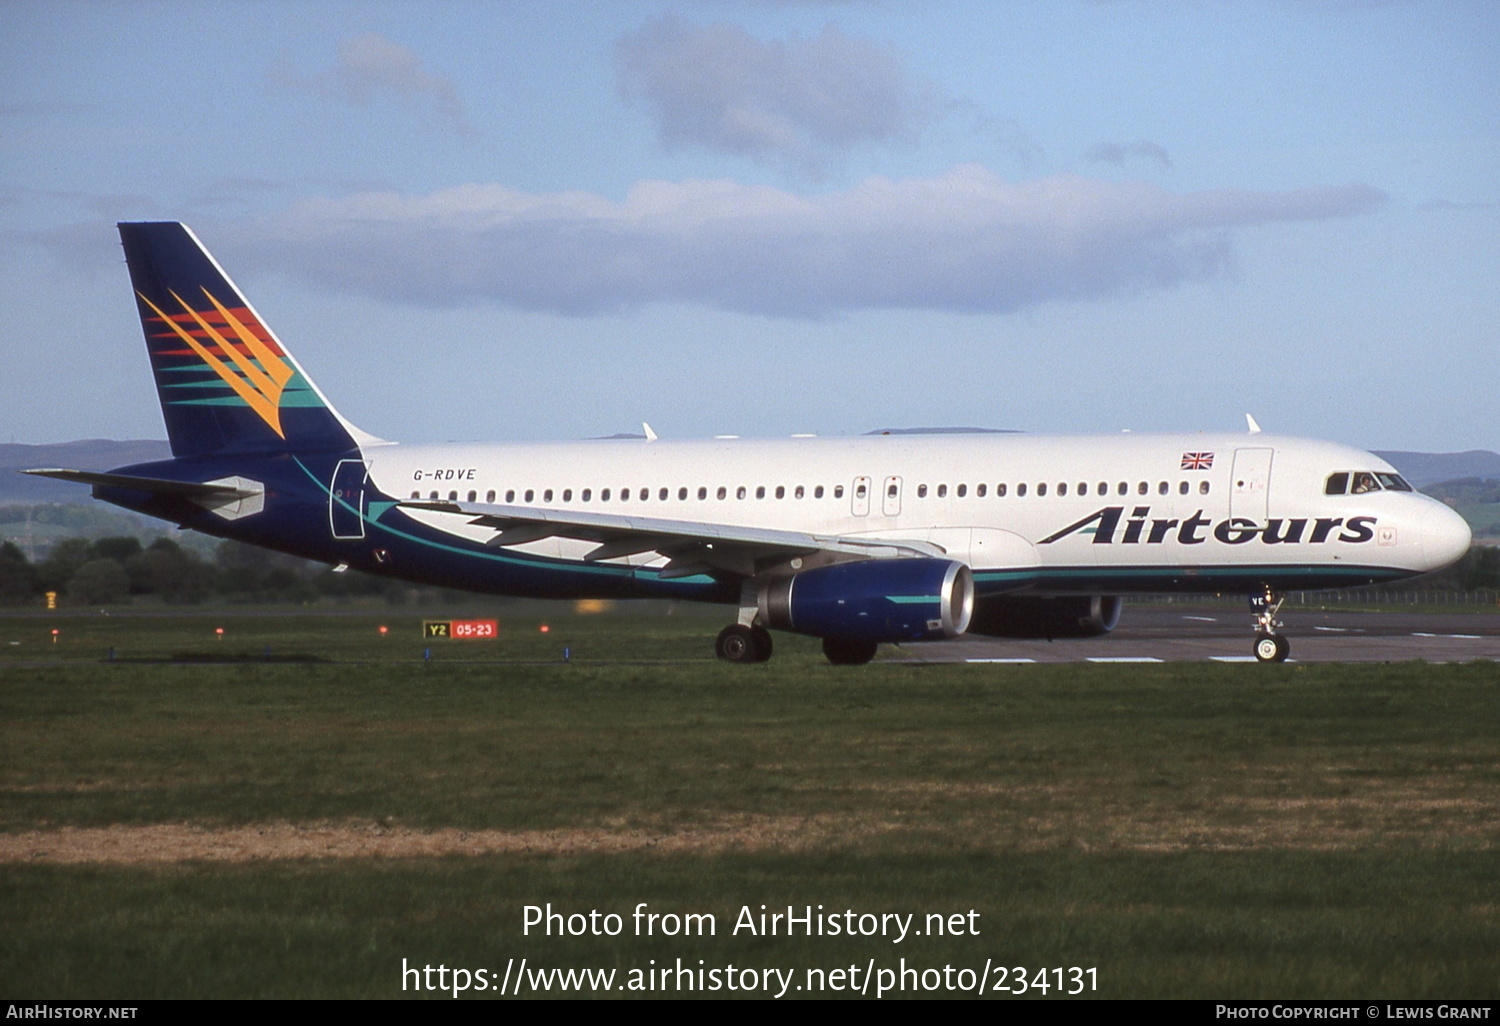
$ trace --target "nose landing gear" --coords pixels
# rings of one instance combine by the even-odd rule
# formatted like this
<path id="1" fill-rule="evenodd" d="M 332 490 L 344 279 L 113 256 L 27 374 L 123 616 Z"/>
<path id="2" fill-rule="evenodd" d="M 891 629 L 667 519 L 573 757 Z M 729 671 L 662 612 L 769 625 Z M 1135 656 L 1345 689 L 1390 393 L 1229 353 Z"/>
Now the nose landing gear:
<path id="1" fill-rule="evenodd" d="M 1276 629 L 1285 625 L 1275 618 L 1285 599 L 1285 595 L 1280 595 L 1267 588 L 1264 595 L 1251 598 L 1251 610 L 1255 617 L 1256 634 L 1253 652 L 1259 662 L 1285 662 L 1289 654 L 1289 643 L 1285 636 L 1276 633 Z"/>

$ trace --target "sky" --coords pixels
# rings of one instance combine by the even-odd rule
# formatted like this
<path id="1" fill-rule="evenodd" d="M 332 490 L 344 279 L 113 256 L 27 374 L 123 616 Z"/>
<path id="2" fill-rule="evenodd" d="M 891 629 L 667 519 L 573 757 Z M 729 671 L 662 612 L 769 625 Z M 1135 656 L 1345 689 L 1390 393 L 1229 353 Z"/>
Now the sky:
<path id="1" fill-rule="evenodd" d="M 1403 451 L 1500 450 L 1500 9 L 1492 0 L 1117 0 L 757 2 L 97 2 L 0 2 L 0 442 L 165 437 L 114 223 L 179 219 L 193 228 L 341 414 L 372 435 L 410 442 L 566 439 L 654 429 L 661 437 L 843 435 L 890 427 L 970 426 L 1039 432 L 1243 431 L 1248 412 L 1267 430 Z"/>

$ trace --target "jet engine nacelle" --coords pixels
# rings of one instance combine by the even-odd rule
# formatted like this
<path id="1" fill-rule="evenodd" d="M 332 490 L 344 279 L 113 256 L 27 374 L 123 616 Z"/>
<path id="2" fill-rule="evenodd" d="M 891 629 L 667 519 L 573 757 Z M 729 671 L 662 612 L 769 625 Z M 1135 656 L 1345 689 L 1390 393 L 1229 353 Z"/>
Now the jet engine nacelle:
<path id="1" fill-rule="evenodd" d="M 970 629 L 977 634 L 1023 639 L 1040 639 L 1094 637 L 1108 633 L 1116 627 L 1121 614 L 1122 600 L 1116 596 L 1050 597 L 995 596 L 978 602 Z"/>
<path id="2" fill-rule="evenodd" d="M 824 638 L 848 638 L 887 642 L 952 638 L 967 631 L 974 607 L 974 585 L 971 570 L 961 562 L 932 558 L 899 558 L 828 565 L 772 581 L 760 597 L 762 617 L 769 626 Z"/>

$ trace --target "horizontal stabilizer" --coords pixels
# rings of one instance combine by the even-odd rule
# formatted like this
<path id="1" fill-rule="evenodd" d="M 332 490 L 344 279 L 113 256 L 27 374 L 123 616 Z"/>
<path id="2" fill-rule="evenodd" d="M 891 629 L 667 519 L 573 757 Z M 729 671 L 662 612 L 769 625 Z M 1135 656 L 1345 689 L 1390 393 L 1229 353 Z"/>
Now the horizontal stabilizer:
<path id="1" fill-rule="evenodd" d="M 190 498 L 244 498 L 259 494 L 260 490 L 243 488 L 221 483 L 199 483 L 98 472 L 53 468 L 24 469 L 21 473 L 80 483 L 132 489 L 151 493 L 174 494 Z"/>

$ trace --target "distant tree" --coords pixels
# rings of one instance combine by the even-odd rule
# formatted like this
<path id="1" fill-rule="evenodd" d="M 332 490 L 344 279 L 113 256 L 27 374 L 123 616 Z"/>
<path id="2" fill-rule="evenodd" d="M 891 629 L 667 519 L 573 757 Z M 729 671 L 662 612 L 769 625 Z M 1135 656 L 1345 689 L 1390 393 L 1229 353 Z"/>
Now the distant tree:
<path id="1" fill-rule="evenodd" d="M 216 569 L 170 540 L 163 538 L 155 541 L 144 551 L 130 557 L 125 564 L 132 592 L 139 594 L 156 594 L 169 603 L 195 604 L 204 600 L 214 591 L 217 575 Z"/>
<path id="2" fill-rule="evenodd" d="M 36 571 L 19 548 L 11 542 L 0 543 L 0 604 L 12 605 L 28 602 L 38 593 Z"/>
<path id="3" fill-rule="evenodd" d="M 1472 547 L 1466 562 L 1464 586 L 1466 590 L 1500 588 L 1500 548 L 1476 545 Z"/>
<path id="4" fill-rule="evenodd" d="M 81 538 L 67 538 L 55 544 L 45 560 L 37 565 L 38 581 L 42 590 L 63 591 L 80 568 L 92 558 L 89 540 Z"/>
<path id="5" fill-rule="evenodd" d="M 96 559 L 112 559 L 123 565 L 127 560 L 143 551 L 140 541 L 136 537 L 112 536 L 98 539 L 89 546 L 89 554 Z"/>
<path id="6" fill-rule="evenodd" d="M 128 595 L 130 586 L 129 578 L 123 566 L 113 559 L 95 559 L 83 564 L 68 582 L 67 595 L 72 602 L 79 605 L 104 605 L 121 601 Z"/>

